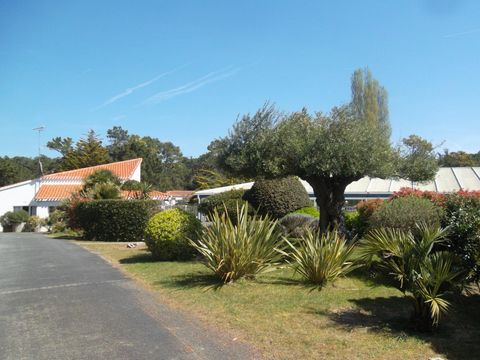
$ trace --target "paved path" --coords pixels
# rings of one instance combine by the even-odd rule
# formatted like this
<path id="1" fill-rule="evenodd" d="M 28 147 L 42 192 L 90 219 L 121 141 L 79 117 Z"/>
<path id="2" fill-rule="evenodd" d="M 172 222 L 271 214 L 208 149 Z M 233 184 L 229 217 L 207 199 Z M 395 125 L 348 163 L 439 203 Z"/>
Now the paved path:
<path id="1" fill-rule="evenodd" d="M 204 327 L 158 303 L 148 291 L 142 289 L 99 257 L 68 241 L 51 239 L 39 234 L 16 234 L 0 233 L 0 359 L 64 360 L 75 359 L 133 359 L 251 359 L 258 358 L 248 347 Z"/>

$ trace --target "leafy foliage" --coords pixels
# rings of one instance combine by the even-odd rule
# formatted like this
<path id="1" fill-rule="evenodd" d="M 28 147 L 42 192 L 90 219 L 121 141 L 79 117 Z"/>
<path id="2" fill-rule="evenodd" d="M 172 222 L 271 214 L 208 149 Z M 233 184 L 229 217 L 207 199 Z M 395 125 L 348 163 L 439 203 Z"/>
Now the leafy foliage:
<path id="1" fill-rule="evenodd" d="M 0 217 L 0 222 L 5 231 L 6 230 L 11 231 L 16 226 L 22 223 L 26 223 L 28 221 L 29 217 L 29 213 L 23 210 L 18 210 L 20 211 L 16 211 L 12 212 L 12 211 L 7 212 Z"/>
<path id="2" fill-rule="evenodd" d="M 433 179 L 438 171 L 439 166 L 436 157 L 432 144 L 426 140 L 416 135 L 411 135 L 407 138 L 403 139 L 403 147 L 401 150 L 402 156 L 398 168 L 398 174 L 403 178 L 416 182 L 420 182 L 429 179 Z"/>
<path id="3" fill-rule="evenodd" d="M 350 223 L 351 228 L 350 231 L 353 231 L 358 237 L 362 237 L 367 231 L 370 224 L 370 219 L 374 212 L 383 204 L 385 200 L 379 199 L 370 199 L 366 200 L 363 200 L 358 203 L 356 207 L 358 215 L 357 219 L 350 219 L 355 221 Z"/>
<path id="4" fill-rule="evenodd" d="M 391 228 L 402 229 L 406 231 L 416 228 L 416 223 L 424 223 L 430 226 L 440 226 L 443 213 L 442 209 L 427 199 L 414 196 L 408 196 L 406 197 L 396 198 L 385 202 L 374 212 L 370 219 L 370 226 L 373 228 Z"/>
<path id="5" fill-rule="evenodd" d="M 463 151 L 451 152 L 445 149 L 443 154 L 439 154 L 439 165 L 447 167 L 463 167 L 480 166 L 480 151 L 476 153 L 468 153 Z"/>
<path id="6" fill-rule="evenodd" d="M 232 221 L 235 222 L 237 218 L 237 210 L 242 206 L 247 203 L 243 198 L 245 191 L 243 190 L 232 190 L 224 192 L 214 195 L 212 195 L 205 199 L 201 201 L 198 207 L 198 211 L 210 218 L 212 217 L 216 210 L 219 214 L 227 214 Z M 254 210 L 251 206 L 247 208 L 251 216 L 254 214 Z"/>
<path id="7" fill-rule="evenodd" d="M 480 279 L 480 196 L 459 193 L 455 194 L 449 194 L 445 196 L 445 215 L 442 221 L 442 226 L 448 226 L 450 230 L 448 237 L 449 242 L 447 249 L 457 255 L 460 260 L 460 267 L 463 271 L 467 282 L 474 281 L 478 282 Z"/>
<path id="8" fill-rule="evenodd" d="M 59 159 L 52 159 L 45 156 L 31 158 L 20 156 L 11 157 L 4 156 L 6 157 L 0 157 L 0 187 L 31 179 L 37 178 L 41 175 L 40 162 L 41 162 L 44 174 L 55 172 L 59 166 Z"/>
<path id="9" fill-rule="evenodd" d="M 84 237 L 88 240 L 92 240 L 116 242 L 142 241 L 146 225 L 151 214 L 157 205 L 155 201 L 131 200 L 95 200 L 77 203 L 75 209 L 76 218 L 80 226 L 84 231 Z"/>
<path id="10" fill-rule="evenodd" d="M 288 245 L 288 251 L 281 251 L 287 258 L 287 260 L 302 277 L 306 281 L 316 285 L 320 288 L 324 286 L 329 282 L 333 282 L 340 276 L 345 275 L 356 267 L 353 262 L 349 260 L 353 250 L 353 245 L 347 245 L 345 238 L 341 236 L 338 232 L 334 231 L 321 234 L 317 231 L 306 230 L 300 240 L 294 245 L 289 240 L 285 240 Z"/>
<path id="11" fill-rule="evenodd" d="M 61 170 L 69 170 L 92 166 L 109 163 L 110 159 L 107 149 L 102 145 L 102 141 L 94 131 L 90 130 L 85 138 L 81 138 L 74 146 L 71 138 L 64 138 L 58 137 L 53 139 L 46 144 L 52 150 L 58 151 L 62 155 L 61 164 Z"/>
<path id="12" fill-rule="evenodd" d="M 23 232 L 34 232 L 39 231 L 40 227 L 46 224 L 45 220 L 37 216 L 30 216 L 26 222 L 24 229 L 23 227 Z"/>
<path id="13" fill-rule="evenodd" d="M 258 212 L 261 215 L 269 215 L 275 219 L 279 219 L 289 213 L 302 208 L 310 206 L 311 204 L 308 194 L 299 180 L 294 177 L 283 177 L 285 178 L 267 179 L 262 179 L 256 180 L 252 187 L 244 193 L 243 199 L 248 201 Z"/>
<path id="14" fill-rule="evenodd" d="M 419 330 L 431 330 L 438 326 L 440 316 L 448 310 L 450 303 L 444 298 L 448 285 L 455 284 L 460 274 L 453 270 L 454 255 L 445 251 L 433 252 L 434 246 L 445 242 L 446 230 L 439 227 L 429 227 L 424 224 L 418 226 L 416 232 L 408 231 L 392 228 L 373 229 L 364 239 L 360 241 L 359 253 L 362 259 L 368 264 L 375 263 L 382 272 L 394 279 L 399 290 L 412 299 L 414 307 L 412 318 L 415 327 Z"/>
<path id="15" fill-rule="evenodd" d="M 195 239 L 201 231 L 201 223 L 192 214 L 177 208 L 162 211 L 154 215 L 148 222 L 145 232 L 145 241 L 154 258 L 160 260 L 185 260 L 193 257 L 194 251 L 190 245 L 188 239 Z"/>
<path id="16" fill-rule="evenodd" d="M 275 250 L 276 246 L 282 248 L 280 232 L 275 221 L 271 221 L 269 216 L 261 217 L 249 215 L 248 203 L 236 211 L 237 220 L 233 222 L 227 213 L 220 214 L 216 209 L 212 216 L 212 224 L 204 230 L 202 237 L 198 241 L 190 240 L 191 245 L 205 258 L 205 265 L 210 269 L 225 283 L 232 282 L 242 278 L 253 278 L 258 274 L 267 270 L 272 266 L 279 263 L 282 257 L 280 253 Z"/>

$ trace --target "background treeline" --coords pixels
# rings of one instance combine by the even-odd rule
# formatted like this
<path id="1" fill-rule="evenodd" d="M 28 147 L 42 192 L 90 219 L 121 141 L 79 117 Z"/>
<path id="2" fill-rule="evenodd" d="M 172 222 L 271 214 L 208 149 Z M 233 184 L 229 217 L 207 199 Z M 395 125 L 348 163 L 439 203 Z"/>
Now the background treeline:
<path id="1" fill-rule="evenodd" d="M 23 156 L 7 157 L 0 157 L 0 187 L 33 178 L 45 174 L 142 157 L 142 179 L 156 189 L 164 191 L 171 189 L 202 189 L 233 184 L 247 179 L 241 179 L 230 176 L 220 169 L 216 160 L 218 151 L 222 148 L 221 140 L 215 140 L 210 144 L 206 153 L 196 158 L 188 158 L 183 155 L 180 148 L 171 142 L 163 142 L 154 137 L 131 134 L 120 126 L 115 126 L 106 132 L 106 142 L 102 141 L 101 137 L 92 130 L 84 137 L 75 142 L 69 137 L 55 137 L 46 144 L 48 148 L 58 152 L 60 156 L 56 158 L 44 156 L 32 158 Z M 480 153 L 454 152 L 445 151 L 438 154 L 438 161 L 440 166 L 480 166 Z"/>
<path id="2" fill-rule="evenodd" d="M 195 158 L 184 157 L 179 147 L 170 142 L 163 142 L 154 137 L 132 134 L 117 125 L 106 131 L 106 142 L 92 130 L 84 137 L 75 142 L 69 137 L 56 137 L 47 142 L 47 147 L 59 153 L 59 157 L 55 158 L 41 156 L 41 166 L 38 157 L 33 158 L 25 157 L 0 157 L 0 186 L 3 186 L 38 177 L 41 173 L 46 174 L 137 158 L 143 158 L 142 167 L 142 180 L 152 185 L 154 189 L 163 191 L 171 189 L 201 189 L 232 184 L 245 179 L 230 178 L 220 170 L 216 164 L 215 157 L 216 140 L 212 142 L 207 153 Z"/>

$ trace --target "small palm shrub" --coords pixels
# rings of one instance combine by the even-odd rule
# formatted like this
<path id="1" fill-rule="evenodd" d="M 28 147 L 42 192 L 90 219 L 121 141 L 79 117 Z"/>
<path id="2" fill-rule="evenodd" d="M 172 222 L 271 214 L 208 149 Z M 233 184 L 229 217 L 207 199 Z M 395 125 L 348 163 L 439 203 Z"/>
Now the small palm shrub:
<path id="1" fill-rule="evenodd" d="M 189 243 L 189 239 L 196 239 L 202 228 L 200 221 L 193 215 L 185 211 L 178 208 L 162 211 L 150 218 L 146 227 L 145 234 L 145 241 L 148 248 L 151 252 L 153 257 L 158 260 L 168 261 L 177 260 L 186 260 L 192 258 L 195 252 Z"/>
<path id="2" fill-rule="evenodd" d="M 211 218 L 212 224 L 204 230 L 202 237 L 196 241 L 192 239 L 189 243 L 204 257 L 206 266 L 210 269 L 225 283 L 233 282 L 241 278 L 253 278 L 258 274 L 265 271 L 282 260 L 282 255 L 274 248 L 282 246 L 281 241 L 282 234 L 277 226 L 277 222 L 272 220 L 268 217 L 249 216 L 249 205 L 243 205 L 237 212 L 237 218 L 235 222 L 231 220 L 227 213 L 220 213 L 215 209 Z"/>
<path id="3" fill-rule="evenodd" d="M 392 199 L 385 202 L 379 207 L 375 211 L 369 219 L 370 228 L 394 228 L 401 229 L 405 231 L 416 230 L 416 223 L 424 223 L 429 226 L 436 227 L 440 226 L 441 221 L 443 214 L 443 210 L 428 199 L 415 196 L 409 196 Z"/>
<path id="4" fill-rule="evenodd" d="M 356 267 L 353 262 L 349 260 L 353 250 L 353 245 L 348 245 L 343 237 L 336 231 L 327 232 L 322 234 L 317 231 L 306 230 L 304 235 L 295 245 L 285 238 L 285 242 L 288 244 L 288 251 L 279 251 L 288 258 L 286 259 L 302 277 L 306 282 L 317 285 L 320 289 L 329 282 L 333 282 L 340 276 L 345 275 Z"/>
<path id="5" fill-rule="evenodd" d="M 376 264 L 379 269 L 394 280 L 398 289 L 411 298 L 413 306 L 412 321 L 415 329 L 423 331 L 435 329 L 438 325 L 440 316 L 448 310 L 450 304 L 445 298 L 445 293 L 450 285 L 454 285 L 459 277 L 459 273 L 453 270 L 454 255 L 445 251 L 433 252 L 434 246 L 443 242 L 446 235 L 446 230 L 439 227 L 430 227 L 424 224 L 417 227 L 417 232 L 386 228 L 372 230 L 359 244 L 360 258 L 364 260 L 366 264 Z"/>
<path id="6" fill-rule="evenodd" d="M 291 238 L 301 238 L 305 233 L 309 229 L 314 229 L 318 224 L 318 218 L 309 215 L 293 213 L 286 216 L 279 220 L 279 225 L 281 226 L 284 236 Z"/>

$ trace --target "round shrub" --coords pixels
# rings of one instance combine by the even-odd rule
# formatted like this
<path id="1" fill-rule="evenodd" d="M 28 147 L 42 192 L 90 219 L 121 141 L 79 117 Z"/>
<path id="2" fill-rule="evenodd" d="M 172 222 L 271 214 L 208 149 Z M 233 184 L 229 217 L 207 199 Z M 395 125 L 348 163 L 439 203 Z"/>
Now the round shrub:
<path id="1" fill-rule="evenodd" d="M 302 208 L 309 207 L 312 205 L 307 192 L 299 180 L 295 177 L 286 177 L 282 178 L 257 180 L 254 184 L 251 189 L 245 192 L 244 198 L 254 207 L 258 210 L 259 214 L 264 215 L 268 214 L 274 218 L 278 219 L 290 213 Z"/>
<path id="2" fill-rule="evenodd" d="M 202 226 L 199 220 L 193 215 L 181 209 L 175 208 L 169 210 L 163 211 L 156 214 L 149 220 L 145 232 L 145 241 L 154 258 L 158 260 L 164 260 L 168 261 L 175 260 L 186 260 L 190 258 L 195 254 L 194 250 L 189 243 L 189 239 L 196 240 L 201 230 Z"/>
<path id="3" fill-rule="evenodd" d="M 201 201 L 198 207 L 199 212 L 205 215 L 209 218 L 212 218 L 215 208 L 220 216 L 226 212 L 227 212 L 229 217 L 232 222 L 236 223 L 237 215 L 237 210 L 247 203 L 243 198 L 245 191 L 243 190 L 232 190 L 210 196 Z M 249 215 L 253 215 L 255 211 L 252 207 L 247 207 Z"/>
<path id="4" fill-rule="evenodd" d="M 416 224 L 424 223 L 429 226 L 434 227 L 440 226 L 443 210 L 427 199 L 414 196 L 407 196 L 393 199 L 385 202 L 374 212 L 370 218 L 370 227 L 375 228 L 395 228 L 413 232 L 416 228 Z"/>

